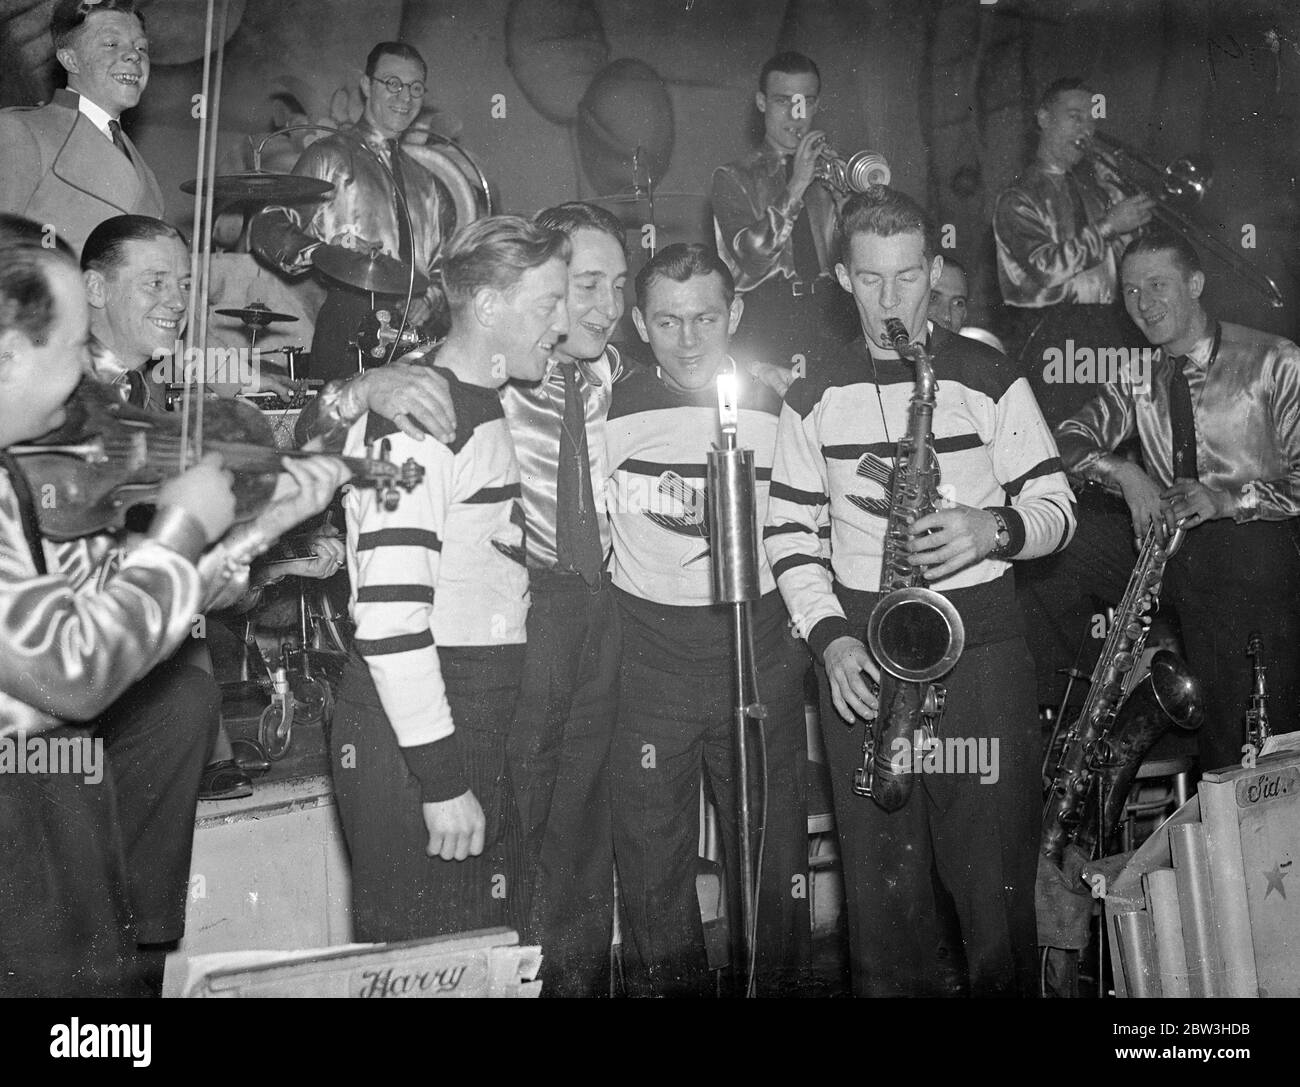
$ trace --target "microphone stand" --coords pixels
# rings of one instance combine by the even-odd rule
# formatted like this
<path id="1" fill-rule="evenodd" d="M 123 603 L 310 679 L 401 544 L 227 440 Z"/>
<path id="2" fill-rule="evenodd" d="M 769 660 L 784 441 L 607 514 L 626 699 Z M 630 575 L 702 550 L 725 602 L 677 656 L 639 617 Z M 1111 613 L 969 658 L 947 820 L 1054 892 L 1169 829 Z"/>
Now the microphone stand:
<path id="1" fill-rule="evenodd" d="M 746 970 L 745 996 L 753 996 L 756 935 L 755 864 L 751 829 L 747 728 L 750 718 L 761 721 L 768 713 L 758 698 L 754 676 L 753 630 L 750 603 L 760 597 L 758 569 L 754 451 L 737 447 L 738 406 L 733 372 L 718 377 L 719 406 L 723 445 L 708 452 L 708 488 L 714 601 L 731 605 L 735 697 L 734 718 L 735 730 L 736 784 L 740 854 L 742 925 L 741 947 Z"/>

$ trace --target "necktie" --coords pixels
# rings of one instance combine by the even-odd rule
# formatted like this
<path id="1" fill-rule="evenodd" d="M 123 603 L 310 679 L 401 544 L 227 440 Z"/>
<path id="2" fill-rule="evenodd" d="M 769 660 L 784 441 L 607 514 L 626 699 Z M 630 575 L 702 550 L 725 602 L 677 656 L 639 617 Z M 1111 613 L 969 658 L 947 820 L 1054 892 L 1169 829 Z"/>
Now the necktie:
<path id="1" fill-rule="evenodd" d="M 143 374 L 137 370 L 126 371 L 126 382 L 129 391 L 127 401 L 131 406 L 142 409 L 148 406 L 149 399 L 147 383 Z"/>
<path id="2" fill-rule="evenodd" d="M 1170 357 L 1171 368 L 1169 396 L 1172 440 L 1172 462 L 1174 479 L 1198 480 L 1194 413 L 1190 389 L 1185 370 L 1187 355 Z"/>
<path id="3" fill-rule="evenodd" d="M 12 455 L 6 451 L 0 451 L 0 469 L 4 470 L 8 476 L 16 498 L 22 530 L 38 574 L 45 575 L 47 570 L 37 525 L 36 509 L 28 482 Z"/>
<path id="4" fill-rule="evenodd" d="M 579 387 L 576 363 L 558 363 L 564 378 L 565 400 L 562 419 L 557 484 L 557 555 L 560 569 L 579 573 L 590 587 L 597 585 L 603 565 L 603 555 L 593 495 L 585 420 L 584 398 Z"/>
<path id="5" fill-rule="evenodd" d="M 791 236 L 792 252 L 796 276 L 802 280 L 808 281 L 816 279 L 822 271 L 811 226 L 811 215 L 805 192 L 805 203 L 796 220 Z M 793 157 L 786 160 L 786 176 L 787 182 L 792 174 Z"/>
<path id="6" fill-rule="evenodd" d="M 397 139 L 387 140 L 390 164 L 396 189 L 394 205 L 399 237 L 399 258 L 404 262 L 409 262 L 411 254 L 411 234 L 407 219 L 409 208 L 406 197 L 406 191 L 400 163 L 399 148 Z"/>
<path id="7" fill-rule="evenodd" d="M 1071 171 L 1067 170 L 1065 175 L 1073 211 L 1074 225 L 1073 233 L 1076 237 L 1084 231 L 1088 224 L 1087 204 L 1078 177 Z"/>
<path id="8" fill-rule="evenodd" d="M 109 120 L 108 126 L 112 142 L 129 161 L 131 157 L 119 122 L 115 120 Z"/>

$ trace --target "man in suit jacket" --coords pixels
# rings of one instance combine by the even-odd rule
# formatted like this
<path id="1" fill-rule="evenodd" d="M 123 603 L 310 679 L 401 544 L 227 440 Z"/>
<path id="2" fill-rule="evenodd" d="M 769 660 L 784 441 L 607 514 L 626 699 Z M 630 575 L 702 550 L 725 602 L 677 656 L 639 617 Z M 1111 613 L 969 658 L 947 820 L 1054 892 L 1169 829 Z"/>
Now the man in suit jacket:
<path id="1" fill-rule="evenodd" d="M 50 22 L 57 58 L 67 73 L 67 88 L 57 91 L 52 101 L 40 107 L 0 110 L 0 145 L 6 152 L 0 159 L 0 209 L 50 225 L 78 254 L 93 228 L 109 217 L 125 213 L 162 217 L 164 199 L 154 174 L 121 129 L 120 115 L 137 104 L 149 79 L 148 39 L 131 0 L 105 0 L 92 6 L 78 0 L 58 0 Z"/>

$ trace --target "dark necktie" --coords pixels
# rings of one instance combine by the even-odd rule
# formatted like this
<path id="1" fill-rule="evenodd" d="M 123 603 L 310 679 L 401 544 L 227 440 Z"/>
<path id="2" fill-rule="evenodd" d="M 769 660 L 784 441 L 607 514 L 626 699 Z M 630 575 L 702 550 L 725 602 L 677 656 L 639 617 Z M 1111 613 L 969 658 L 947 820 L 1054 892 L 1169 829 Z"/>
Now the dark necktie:
<path id="1" fill-rule="evenodd" d="M 1073 235 L 1077 237 L 1084 231 L 1089 223 L 1086 200 L 1078 177 L 1071 171 L 1067 170 L 1065 175 L 1073 211 L 1074 223 Z"/>
<path id="2" fill-rule="evenodd" d="M 44 576 L 47 572 L 43 551 L 38 530 L 35 503 L 26 477 L 22 472 L 13 456 L 6 451 L 0 451 L 0 466 L 7 474 L 16 498 L 22 530 L 38 574 Z"/>
<path id="3" fill-rule="evenodd" d="M 807 200 L 807 190 L 804 205 L 796 219 L 791 238 L 795 274 L 799 279 L 807 281 L 816 279 L 820 274 L 821 268 L 811 225 L 811 215 Z M 793 156 L 786 160 L 785 170 L 787 183 L 792 173 Z"/>
<path id="4" fill-rule="evenodd" d="M 578 385 L 577 363 L 558 363 L 564 378 L 565 400 L 562 419 L 557 480 L 557 556 L 560 569 L 579 573 L 588 585 L 594 587 L 599 580 L 603 564 L 603 554 L 593 494 L 585 419 L 584 398 Z"/>
<path id="5" fill-rule="evenodd" d="M 129 151 L 119 122 L 115 120 L 109 120 L 108 126 L 111 139 L 114 144 L 128 160 L 132 159 Z"/>
<path id="6" fill-rule="evenodd" d="M 1184 355 L 1170 357 L 1171 368 L 1169 397 L 1172 440 L 1172 466 L 1174 479 L 1198 480 L 1194 412 L 1191 394 L 1185 370 L 1188 358 Z"/>
<path id="7" fill-rule="evenodd" d="M 149 400 L 147 383 L 143 374 L 137 370 L 126 371 L 126 382 L 129 391 L 127 401 L 131 406 L 143 409 L 148 406 Z"/>
<path id="8" fill-rule="evenodd" d="M 394 205 L 399 237 L 399 258 L 404 262 L 409 262 L 411 254 L 411 234 L 408 222 L 409 206 L 407 202 L 405 186 L 400 163 L 399 146 L 397 139 L 387 140 L 390 164 L 396 190 Z"/>

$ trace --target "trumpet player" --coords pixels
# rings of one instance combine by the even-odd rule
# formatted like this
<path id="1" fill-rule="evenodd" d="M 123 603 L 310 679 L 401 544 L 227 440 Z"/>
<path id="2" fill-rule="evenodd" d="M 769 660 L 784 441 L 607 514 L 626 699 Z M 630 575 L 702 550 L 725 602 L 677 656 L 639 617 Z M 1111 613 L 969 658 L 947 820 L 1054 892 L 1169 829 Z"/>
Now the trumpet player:
<path id="1" fill-rule="evenodd" d="M 711 194 L 717 250 L 731 271 L 748 313 L 732 349 L 742 366 L 776 366 L 787 372 L 816 353 L 823 343 L 848 340 L 857 332 L 853 312 L 834 282 L 836 219 L 843 197 L 818 178 L 830 153 L 825 132 L 814 125 L 820 108 L 821 78 L 816 63 L 802 54 L 787 51 L 771 58 L 762 67 L 755 104 L 764 121 L 763 146 L 715 171 Z"/>
<path id="2" fill-rule="evenodd" d="M 824 360 L 788 391 L 779 421 L 764 542 L 779 590 L 818 664 L 821 727 L 831 774 L 844 875 L 854 993 L 865 996 L 942 995 L 952 991 L 938 952 L 939 890 L 932 881 L 932 864 L 955 905 L 970 995 L 1029 995 L 1034 985 L 1034 887 L 1038 817 L 1038 745 L 1031 662 L 1019 621 L 1009 562 L 1064 549 L 1074 529 L 1073 504 L 1053 441 L 1025 381 L 1002 354 L 926 320 L 927 306 L 943 269 L 927 216 L 911 198 L 886 187 L 873 187 L 844 205 L 839 281 L 856 303 L 864 335 Z M 943 681 L 948 695 L 938 732 L 949 748 L 996 750 L 996 774 L 978 775 L 955 762 L 923 775 L 906 805 L 888 813 L 854 792 L 854 769 L 862 763 L 863 733 L 877 713 L 878 664 L 863 642 L 864 626 L 882 590 L 882 549 L 895 512 L 889 491 L 859 471 L 873 457 L 890 459 L 912 425 L 917 374 L 884 337 L 885 321 L 900 320 L 913 343 L 924 343 L 937 381 L 932 427 L 943 508 L 915 519 L 906 546 L 912 565 L 960 612 L 965 628 L 965 650 Z M 820 533 L 829 521 L 830 561 L 824 560 Z"/>
<path id="3" fill-rule="evenodd" d="M 1178 612 L 1188 664 L 1206 691 L 1206 720 L 1199 733 L 1201 768 L 1208 771 L 1241 760 L 1241 719 L 1250 701 L 1251 677 L 1241 665 L 1241 649 L 1253 629 L 1262 633 L 1273 704 L 1270 725 L 1276 733 L 1297 728 L 1297 678 L 1300 666 L 1300 349 L 1289 340 L 1215 319 L 1200 301 L 1206 280 L 1197 251 L 1181 236 L 1161 228 L 1147 233 L 1127 248 L 1122 261 L 1123 296 L 1128 312 L 1157 351 L 1148 371 L 1102 387 L 1098 395 L 1056 430 L 1063 461 L 1070 473 L 1121 489 L 1138 536 L 1155 520 L 1170 530 L 1181 522 L 1188 536 L 1165 570 L 1166 595 Z M 1134 435 L 1140 442 L 1145 470 L 1113 451 Z"/>

